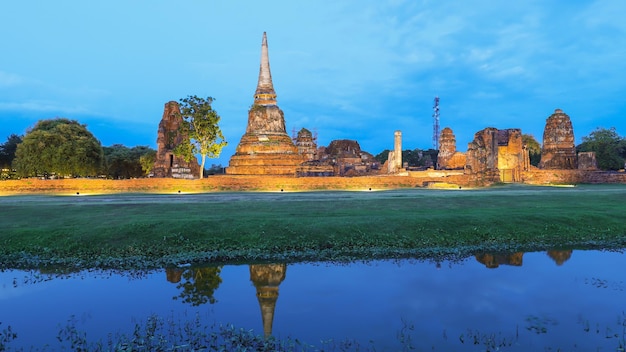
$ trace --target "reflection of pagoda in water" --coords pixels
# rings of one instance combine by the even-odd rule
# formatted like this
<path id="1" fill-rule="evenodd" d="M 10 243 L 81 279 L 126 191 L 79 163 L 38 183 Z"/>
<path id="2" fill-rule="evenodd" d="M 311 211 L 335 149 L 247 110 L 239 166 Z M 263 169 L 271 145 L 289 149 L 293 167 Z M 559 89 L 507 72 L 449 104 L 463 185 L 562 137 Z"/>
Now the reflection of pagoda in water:
<path id="1" fill-rule="evenodd" d="M 498 254 L 492 254 L 488 253 L 480 254 L 475 255 L 477 261 L 483 264 L 488 268 L 496 268 L 500 265 L 522 266 L 523 252 L 516 252 L 518 253 Z"/>
<path id="2" fill-rule="evenodd" d="M 553 259 L 558 266 L 562 265 L 565 261 L 569 260 L 571 256 L 573 251 L 571 250 L 553 250 L 547 252 L 548 256 Z"/>
<path id="3" fill-rule="evenodd" d="M 173 283 L 178 283 L 181 281 L 182 275 L 184 271 L 183 269 L 176 267 L 170 267 L 165 269 L 166 271 L 166 278 L 168 282 Z"/>
<path id="4" fill-rule="evenodd" d="M 273 318 L 278 295 L 278 290 L 280 283 L 286 278 L 286 264 L 259 264 L 255 265 L 250 265 L 250 279 L 256 288 L 256 294 L 260 305 L 263 323 L 264 335 L 268 338 L 272 333 Z"/>

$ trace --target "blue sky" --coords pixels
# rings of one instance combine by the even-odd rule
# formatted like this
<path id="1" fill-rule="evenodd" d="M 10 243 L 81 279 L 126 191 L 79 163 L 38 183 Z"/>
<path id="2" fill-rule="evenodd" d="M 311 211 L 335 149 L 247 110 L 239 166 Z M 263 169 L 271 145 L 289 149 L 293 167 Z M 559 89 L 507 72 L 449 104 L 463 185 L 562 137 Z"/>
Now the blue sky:
<path id="1" fill-rule="evenodd" d="M 66 117 L 83 123 L 106 146 L 119 143 L 129 146 L 148 145 L 156 149 L 156 134 L 165 103 L 191 95 L 215 97 L 214 107 L 222 117 L 220 125 L 229 144 L 218 159 L 207 161 L 226 166 L 245 129 L 258 77 L 262 32 L 267 31 L 272 77 L 289 133 L 304 127 L 317 132 L 319 145 L 328 145 L 333 139 L 355 139 L 367 151 L 374 154 L 393 147 L 394 130 L 403 131 L 403 149 L 432 148 L 432 108 L 434 96 L 440 96 L 440 127 L 451 127 L 457 137 L 457 149 L 465 151 L 475 132 L 487 127 L 519 128 L 541 141 L 546 118 L 558 107 L 571 117 L 577 143 L 597 127 L 616 127 L 620 136 L 626 133 L 626 0 L 579 1 L 533 0 L 516 2 L 479 0 L 469 1 L 392 0 L 294 1 L 141 0 L 129 1 L 41 1 L 21 0 L 2 3 L 0 13 L 0 30 L 3 50 L 0 59 L 0 139 L 4 142 L 11 133 L 22 134 L 40 119 Z"/>

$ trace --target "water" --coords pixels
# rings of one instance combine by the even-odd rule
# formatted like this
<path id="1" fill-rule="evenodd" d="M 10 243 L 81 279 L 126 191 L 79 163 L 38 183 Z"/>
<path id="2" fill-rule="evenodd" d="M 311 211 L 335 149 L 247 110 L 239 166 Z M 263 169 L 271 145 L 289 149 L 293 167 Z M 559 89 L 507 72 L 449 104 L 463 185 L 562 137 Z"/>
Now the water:
<path id="1" fill-rule="evenodd" d="M 48 274 L 35 271 L 5 271 L 0 274 L 0 332 L 10 326 L 19 336 L 7 346 L 14 348 L 36 346 L 55 345 L 58 331 L 70 322 L 79 330 L 86 332 L 89 340 L 106 339 L 109 333 L 131 333 L 134 326 L 154 314 L 182 323 L 198 318 L 207 324 L 231 323 L 238 327 L 282 338 L 292 337 L 317 346 L 336 346 L 346 339 L 358 343 L 362 349 L 374 347 L 378 351 L 391 351 L 412 347 L 422 350 L 502 350 L 519 351 L 551 349 L 574 350 L 614 350 L 625 343 L 626 332 L 626 255 L 620 252 L 578 251 L 519 253 L 505 255 L 478 255 L 459 262 L 426 262 L 411 260 L 339 264 L 320 263 L 302 264 L 243 265 L 197 268 L 174 268 L 146 273 L 82 272 L 67 274 Z"/>

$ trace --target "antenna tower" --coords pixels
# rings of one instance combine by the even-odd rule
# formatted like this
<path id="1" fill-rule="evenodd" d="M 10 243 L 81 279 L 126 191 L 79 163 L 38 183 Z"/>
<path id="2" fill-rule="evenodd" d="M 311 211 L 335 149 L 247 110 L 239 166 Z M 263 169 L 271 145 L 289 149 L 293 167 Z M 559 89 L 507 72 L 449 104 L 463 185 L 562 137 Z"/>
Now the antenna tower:
<path id="1" fill-rule="evenodd" d="M 433 146 L 435 150 L 439 150 L 439 142 L 440 130 L 439 119 L 440 115 L 439 114 L 439 98 L 437 95 L 434 99 L 433 114 Z"/>

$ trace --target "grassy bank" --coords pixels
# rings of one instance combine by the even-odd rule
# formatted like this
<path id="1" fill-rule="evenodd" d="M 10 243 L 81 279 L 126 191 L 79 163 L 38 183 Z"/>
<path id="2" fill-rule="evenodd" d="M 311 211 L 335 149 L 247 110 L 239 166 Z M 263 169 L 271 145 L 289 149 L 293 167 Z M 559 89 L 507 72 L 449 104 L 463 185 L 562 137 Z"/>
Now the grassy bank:
<path id="1" fill-rule="evenodd" d="M 0 235 L 0 266 L 7 268 L 41 267 L 55 265 L 81 267 L 153 267 L 193 262 L 244 262 L 330 260 L 412 257 L 461 257 L 479 252 L 544 250 L 554 248 L 626 248 L 626 185 L 597 185 L 567 188 L 519 186 L 494 187 L 480 190 L 427 190 L 417 189 L 377 192 L 351 192 L 343 191 L 292 193 L 288 192 L 183 194 L 163 195 L 131 194 L 88 196 L 16 196 L 0 197 L 2 228 Z"/>

